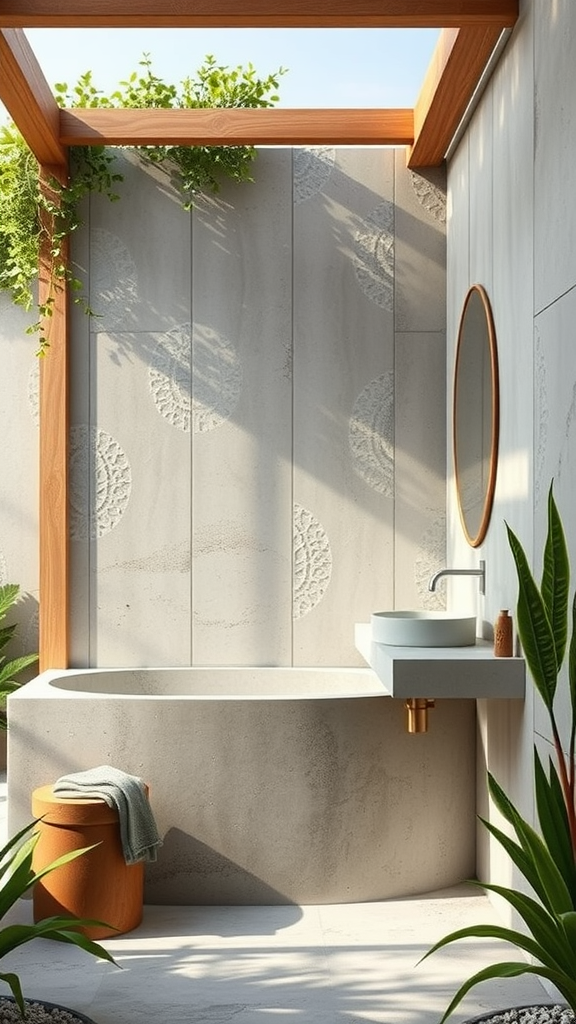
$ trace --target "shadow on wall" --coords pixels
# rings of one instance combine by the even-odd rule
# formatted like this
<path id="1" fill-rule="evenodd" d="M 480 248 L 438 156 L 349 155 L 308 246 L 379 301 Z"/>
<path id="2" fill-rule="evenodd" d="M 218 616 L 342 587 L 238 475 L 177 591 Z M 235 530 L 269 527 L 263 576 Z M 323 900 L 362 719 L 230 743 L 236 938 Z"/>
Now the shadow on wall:
<path id="1" fill-rule="evenodd" d="M 74 662 L 97 664 L 210 664 L 215 658 L 227 664 L 360 664 L 352 630 L 375 606 L 440 605 L 442 596 L 429 593 L 427 579 L 445 560 L 445 418 L 437 415 L 446 402 L 444 242 L 440 187 L 415 183 L 394 151 L 271 152 L 260 155 L 257 181 L 232 194 L 230 186 L 191 214 L 166 199 L 153 180 L 126 159 L 126 182 L 118 209 L 91 199 L 90 229 L 75 241 L 90 259 L 90 304 L 97 312 L 92 337 L 78 324 L 79 343 L 72 346 L 71 523 L 74 620 Z M 177 620 L 183 627 L 167 642 Z"/>
<path id="2" fill-rule="evenodd" d="M 175 195 L 169 193 L 169 209 L 163 204 L 164 231 L 153 234 L 155 276 L 159 264 L 174 265 L 180 275 L 190 247 L 192 284 L 200 273 L 200 251 L 212 288 L 221 289 L 224 301 L 210 304 L 210 320 L 206 323 L 182 303 L 178 312 L 160 310 L 146 284 L 150 254 L 131 252 L 128 241 L 113 234 L 114 222 L 103 200 L 95 199 L 104 226 L 91 230 L 91 304 L 97 311 L 91 330 L 107 335 L 108 358 L 117 365 L 141 363 L 148 368 L 150 393 L 160 414 L 179 430 L 203 434 L 228 421 L 243 431 L 255 428 L 245 410 L 261 403 L 260 382 L 249 373 L 247 347 L 264 343 L 270 331 L 286 345 L 284 374 L 301 386 L 307 378 L 328 380 L 345 369 L 351 340 L 368 376 L 356 393 L 345 394 L 336 381 L 340 403 L 335 404 L 329 391 L 317 392 L 313 443 L 292 447 L 292 432 L 287 432 L 277 457 L 296 461 L 301 469 L 338 491 L 332 472 L 333 458 L 318 455 L 338 451 L 350 460 L 355 500 L 365 502 L 367 513 L 373 513 L 372 490 L 390 498 L 393 494 L 395 447 L 409 441 L 408 455 L 414 466 L 414 506 L 420 507 L 422 492 L 418 471 L 431 472 L 430 452 L 419 452 L 422 436 L 436 435 L 444 455 L 444 434 L 438 430 L 437 403 L 431 403 L 430 421 L 412 436 L 394 436 L 396 383 L 391 368 L 395 344 L 412 346 L 414 360 L 431 363 L 434 387 L 445 389 L 445 352 L 419 340 L 419 335 L 445 332 L 445 309 L 435 290 L 436 272 L 444 273 L 445 201 L 442 176 L 431 168 L 427 176 L 407 171 L 404 205 L 375 191 L 339 166 L 333 150 L 293 150 L 293 192 L 285 191 L 285 214 L 278 214 L 284 173 L 269 154 L 260 154 L 263 175 L 239 194 L 226 182 L 218 196 L 199 196 L 192 211 L 181 211 L 173 224 Z M 147 168 L 127 153 L 120 168 L 126 175 L 124 188 L 144 189 L 151 202 L 163 190 Z M 269 240 L 253 216 L 259 194 L 270 215 Z M 296 313 L 289 324 L 283 317 L 287 308 L 284 289 L 292 290 Z M 308 215 L 300 213 L 302 238 L 294 240 L 292 212 L 305 207 Z M 293 246 L 293 261 L 265 251 L 272 238 L 280 252 Z M 271 279 L 269 267 L 281 268 L 293 281 Z M 319 259 L 307 243 L 307 221 L 311 223 Z M 270 319 L 270 286 L 276 286 L 275 315 Z M 421 411 L 427 404 L 431 377 L 418 405 Z M 435 269 L 428 284 L 426 267 Z M 395 340 L 394 331 L 404 334 L 402 342 Z M 255 325 L 264 337 L 254 335 Z"/>

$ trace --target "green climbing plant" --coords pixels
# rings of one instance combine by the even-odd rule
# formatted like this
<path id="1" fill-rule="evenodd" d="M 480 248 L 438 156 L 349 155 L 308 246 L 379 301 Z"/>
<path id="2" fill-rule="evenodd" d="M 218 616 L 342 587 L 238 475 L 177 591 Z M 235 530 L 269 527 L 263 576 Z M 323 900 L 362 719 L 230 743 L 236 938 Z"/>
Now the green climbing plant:
<path id="1" fill-rule="evenodd" d="M 26 655 L 7 661 L 5 654 L 0 654 L 0 729 L 6 730 L 7 726 L 6 707 L 6 698 L 21 685 L 17 678 L 24 669 L 33 664 L 39 659 L 36 653 Z M 0 586 L 0 623 L 2 623 L 6 616 L 15 605 L 20 591 L 19 584 L 5 584 Z M 0 651 L 2 651 L 14 636 L 17 629 L 17 623 L 6 625 L 0 625 Z"/>
<path id="2" fill-rule="evenodd" d="M 92 192 L 104 193 L 111 201 L 119 198 L 114 188 L 122 176 L 112 171 L 113 156 L 102 147 L 80 147 L 71 153 L 70 181 L 64 186 L 54 178 L 41 182 L 39 165 L 15 125 L 11 124 L 0 128 L 0 288 L 9 291 L 14 303 L 29 311 L 36 304 L 37 318 L 26 331 L 30 334 L 38 334 L 40 341 L 38 355 L 44 355 L 48 345 L 45 323 L 52 316 L 55 291 L 65 281 L 69 284 L 76 302 L 82 305 L 86 313 L 92 313 L 83 293 L 83 285 L 73 272 L 68 257 L 68 239 L 81 224 L 80 205 L 85 196 Z M 40 249 L 43 237 L 48 239 L 51 287 L 42 302 L 36 299 Z"/>
<path id="3" fill-rule="evenodd" d="M 46 325 L 53 312 L 55 290 L 65 281 L 86 313 L 92 314 L 81 282 L 74 273 L 68 258 L 68 240 L 82 223 L 80 213 L 82 200 L 91 193 L 101 193 L 113 202 L 120 198 L 117 188 L 123 176 L 114 169 L 114 158 L 111 151 L 101 146 L 70 147 L 70 180 L 64 185 L 52 177 L 47 183 L 40 180 L 39 166 L 14 124 L 0 128 L 0 288 L 8 291 L 15 303 L 29 311 L 35 304 L 39 315 L 27 332 L 40 336 L 39 355 L 44 355 L 49 345 Z M 287 69 L 281 68 L 264 78 L 258 76 L 252 64 L 232 68 L 217 64 L 213 55 L 208 55 L 194 77 L 185 78 L 178 86 L 165 82 L 154 72 L 150 56 L 145 53 L 136 70 L 107 97 L 96 87 L 91 70 L 82 75 L 73 87 L 61 82 L 55 85 L 56 102 L 62 107 L 93 108 L 152 108 L 175 109 L 272 107 L 278 100 L 277 91 L 280 77 Z M 239 182 L 252 181 L 251 166 L 256 154 L 253 146 L 150 145 L 134 148 L 144 161 L 163 166 L 178 181 L 184 206 L 190 209 L 199 193 L 217 193 L 224 178 Z M 43 235 L 49 237 L 52 287 L 41 304 L 36 300 L 39 254 Z"/>

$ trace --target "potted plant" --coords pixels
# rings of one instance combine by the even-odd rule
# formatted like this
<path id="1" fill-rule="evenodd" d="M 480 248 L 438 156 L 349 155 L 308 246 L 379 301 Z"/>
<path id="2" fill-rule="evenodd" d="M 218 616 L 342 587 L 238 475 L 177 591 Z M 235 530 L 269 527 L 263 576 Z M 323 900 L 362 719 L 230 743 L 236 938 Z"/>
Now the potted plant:
<path id="1" fill-rule="evenodd" d="M 517 977 L 523 974 L 535 974 L 555 986 L 570 1009 L 576 1014 L 576 662 L 576 594 L 571 605 L 571 635 L 568 643 L 568 618 L 570 565 L 563 526 L 553 494 L 553 481 L 548 494 L 547 529 L 540 586 L 535 581 L 522 545 L 507 523 L 506 528 L 518 579 L 517 628 L 527 665 L 548 714 L 555 752 L 556 764 L 551 757 L 546 771 L 535 747 L 534 751 L 536 808 L 539 832 L 523 818 L 493 776 L 488 772 L 488 788 L 492 800 L 513 832 L 515 839 L 486 819 L 481 821 L 504 849 L 535 895 L 496 884 L 476 883 L 506 900 L 525 924 L 522 930 L 490 924 L 471 926 L 448 934 L 433 946 L 424 956 L 462 938 L 500 938 L 527 954 L 527 959 L 495 963 L 477 972 L 460 986 L 441 1019 L 445 1021 L 472 987 L 485 980 Z M 567 753 L 563 748 L 555 705 L 558 680 L 567 651 L 568 686 L 571 708 Z"/>
<path id="2" fill-rule="evenodd" d="M 6 655 L 0 655 L 0 729 L 7 730 L 7 721 L 5 705 L 7 696 L 22 684 L 15 678 L 26 668 L 38 660 L 37 654 L 28 654 L 6 662 Z M 7 614 L 16 602 L 21 588 L 16 584 L 5 584 L 0 586 L 0 623 L 4 620 Z M 13 637 L 17 629 L 17 623 L 0 626 L 0 651 L 2 651 Z"/>
<path id="3" fill-rule="evenodd" d="M 87 848 L 66 853 L 37 873 L 33 871 L 32 864 L 33 853 L 40 834 L 34 830 L 36 822 L 32 822 L 10 839 L 0 851 L 0 923 L 19 899 L 32 889 L 41 878 L 86 852 Z M 77 946 L 93 956 L 115 963 L 111 954 L 96 942 L 86 937 L 79 929 L 98 923 L 73 917 L 55 916 L 30 924 L 6 924 L 0 927 L 0 959 L 21 945 L 38 938 L 52 939 Z M 2 1020 L 13 1019 L 9 1014 L 13 1011 L 15 1021 L 29 1017 L 36 1024 L 45 1020 L 50 1021 L 52 1004 L 43 1004 L 36 1000 L 27 1003 L 24 999 L 18 975 L 12 972 L 0 973 L 0 980 L 8 984 L 13 997 L 0 997 Z M 87 1017 L 74 1011 L 66 1011 L 80 1022 L 90 1021 Z M 6 1004 L 11 1002 L 13 1006 L 7 1008 Z M 26 1012 L 33 1006 L 32 1013 Z"/>

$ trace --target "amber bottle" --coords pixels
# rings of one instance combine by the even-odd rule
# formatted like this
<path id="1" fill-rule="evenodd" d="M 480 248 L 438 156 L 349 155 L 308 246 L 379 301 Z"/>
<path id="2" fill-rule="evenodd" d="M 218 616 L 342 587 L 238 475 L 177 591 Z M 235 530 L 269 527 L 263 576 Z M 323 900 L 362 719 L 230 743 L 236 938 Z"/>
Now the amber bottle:
<path id="1" fill-rule="evenodd" d="M 496 657 L 511 657 L 513 654 L 513 643 L 512 620 L 508 610 L 501 610 L 495 623 L 494 630 L 494 653 Z"/>

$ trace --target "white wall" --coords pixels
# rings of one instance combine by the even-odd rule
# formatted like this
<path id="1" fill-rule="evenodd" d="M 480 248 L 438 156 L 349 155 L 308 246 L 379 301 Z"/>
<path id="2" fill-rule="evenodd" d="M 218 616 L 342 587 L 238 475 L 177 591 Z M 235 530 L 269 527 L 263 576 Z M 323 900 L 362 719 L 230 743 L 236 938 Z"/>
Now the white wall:
<path id="1" fill-rule="evenodd" d="M 372 609 L 439 604 L 444 596 L 428 594 L 427 579 L 445 560 L 445 422 L 437 411 L 445 407 L 445 191 L 442 171 L 426 177 L 406 171 L 404 150 L 346 149 L 271 149 L 258 152 L 254 184 L 224 186 L 221 194 L 186 213 L 166 176 L 124 153 L 117 157 L 125 177 L 117 204 L 94 196 L 74 255 L 90 282 L 90 303 L 98 315 L 91 323 L 77 313 L 72 346 L 72 660 L 75 665 L 234 664 L 263 665 L 361 665 L 354 643 L 354 622 L 368 620 Z"/>
<path id="2" fill-rule="evenodd" d="M 476 551 L 466 546 L 458 521 L 451 464 L 448 482 L 448 545 L 451 564 L 471 564 L 484 557 L 487 564 L 487 594 L 480 611 L 488 629 L 501 607 L 515 609 L 517 584 L 504 526 L 505 519 L 519 536 L 539 576 L 546 523 L 546 496 L 552 477 L 576 567 L 576 529 L 572 515 L 576 498 L 576 418 L 576 350 L 574 331 L 576 308 L 576 78 L 576 7 L 571 0 L 523 0 L 520 19 L 462 141 L 448 166 L 448 378 L 450 387 L 459 314 L 467 288 L 475 281 L 486 285 L 493 307 L 498 343 L 500 378 L 500 450 L 494 511 L 485 543 Z M 479 702 L 479 809 L 486 812 L 484 767 L 487 763 L 525 814 L 533 814 L 532 751 L 535 733 L 548 734 L 543 709 L 529 686 L 526 702 Z M 479 873 L 485 879 L 508 881 L 509 864 L 480 830 Z M 454 587 L 449 598 L 453 604 L 460 600 L 462 592 Z"/>
<path id="3" fill-rule="evenodd" d="M 35 317 L 10 303 L 5 296 L 0 296 L 0 439 L 0 584 L 12 583 L 20 585 L 20 598 L 6 621 L 17 622 L 17 632 L 9 647 L 2 652 L 10 658 L 38 651 L 38 449 L 39 361 L 34 354 L 38 346 L 36 339 L 26 334 L 26 329 Z"/>

